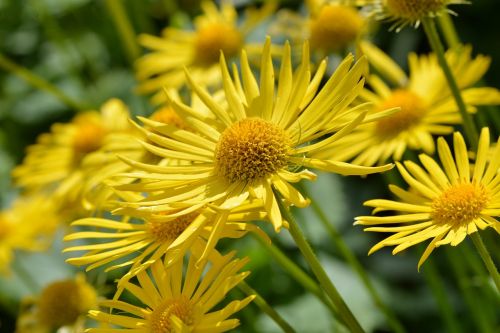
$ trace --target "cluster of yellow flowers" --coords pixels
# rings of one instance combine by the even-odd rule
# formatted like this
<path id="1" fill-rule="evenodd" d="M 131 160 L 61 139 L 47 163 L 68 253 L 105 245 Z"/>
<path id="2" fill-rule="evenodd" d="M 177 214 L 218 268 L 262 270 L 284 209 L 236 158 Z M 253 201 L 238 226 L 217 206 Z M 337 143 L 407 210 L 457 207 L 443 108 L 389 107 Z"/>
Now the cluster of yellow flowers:
<path id="1" fill-rule="evenodd" d="M 500 234 L 500 144 L 491 153 L 489 128 L 482 128 L 477 147 L 472 147 L 474 161 L 461 133 L 453 128 L 463 122 L 454 94 L 441 67 L 438 54 L 408 55 L 409 74 L 366 38 L 371 17 L 393 21 L 397 29 L 447 12 L 447 6 L 464 0 L 347 1 L 308 1 L 309 18 L 277 13 L 274 1 L 240 15 L 229 1 L 218 6 L 208 0 L 202 3 L 203 14 L 195 19 L 193 32 L 167 27 L 161 36 L 139 35 L 138 42 L 150 51 L 136 62 L 137 92 L 152 95 L 151 102 L 157 109 L 151 116 L 132 119 L 125 103 L 112 98 L 98 110 L 79 114 L 69 123 L 53 125 L 51 132 L 40 136 L 37 143 L 29 148 L 25 159 L 12 173 L 24 196 L 0 217 L 0 269 L 8 269 L 13 249 L 33 249 L 44 244 L 61 221 L 73 221 L 65 237 L 69 263 L 91 270 L 102 266 L 107 271 L 129 267 L 126 273 L 117 280 L 115 298 L 99 302 L 108 311 L 94 309 L 96 294 L 88 291 L 77 304 L 80 312 L 88 311 L 99 324 L 88 332 L 222 332 L 235 328 L 239 321 L 230 317 L 253 300 L 254 295 L 217 306 L 230 290 L 242 282 L 249 272 L 241 272 L 248 259 L 218 252 L 219 239 L 243 237 L 250 232 L 271 241 L 254 221 L 270 222 L 276 232 L 290 227 L 289 207 L 307 207 L 311 201 L 293 184 L 318 178 L 313 169 L 344 175 L 366 175 L 391 170 L 395 165 L 409 188 L 389 185 L 397 200 L 369 200 L 364 204 L 374 208 L 374 213 L 390 211 L 382 216 L 359 216 L 354 223 L 368 226 L 365 230 L 393 234 L 376 244 L 370 252 L 392 245 L 395 253 L 431 238 L 419 267 L 436 247 L 446 244 L 457 245 L 468 235 L 491 226 Z M 445 55 L 468 113 L 476 113 L 476 106 L 500 104 L 500 92 L 495 88 L 474 86 L 488 69 L 490 58 L 483 56 L 473 57 L 469 45 L 449 49 Z M 275 35 L 287 30 L 291 43 L 273 44 L 269 37 L 262 43 L 251 44 L 248 37 L 255 27 L 273 14 L 280 18 L 270 29 Z M 330 75 L 326 59 L 310 62 L 316 57 L 355 48 L 359 56 L 347 55 Z M 53 319 L 42 294 L 39 309 L 41 321 L 51 328 L 69 324 Z M 120 298 L 124 291 L 130 292 L 144 306 L 134 305 Z M 422 151 L 418 162 L 404 159 L 407 150 Z M 452 135 L 452 148 L 444 137 L 434 140 L 435 136 Z M 356 5 L 368 8 L 368 17 L 357 10 Z M 432 157 L 437 147 L 441 165 Z M 293 23 L 296 29 L 288 29 L 285 23 Z"/>

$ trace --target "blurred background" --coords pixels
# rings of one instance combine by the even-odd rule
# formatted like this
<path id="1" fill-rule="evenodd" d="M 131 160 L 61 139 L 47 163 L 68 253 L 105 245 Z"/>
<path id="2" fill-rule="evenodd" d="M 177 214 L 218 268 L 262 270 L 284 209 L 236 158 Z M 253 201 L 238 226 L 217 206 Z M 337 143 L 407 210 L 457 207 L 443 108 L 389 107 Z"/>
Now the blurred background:
<path id="1" fill-rule="evenodd" d="M 39 134 L 49 131 L 51 123 L 68 121 L 78 110 L 95 108 L 111 97 L 122 98 L 136 116 L 152 113 L 146 97 L 134 94 L 135 83 L 132 60 L 125 48 L 110 10 L 110 0 L 0 0 L 0 206 L 5 208 L 16 194 L 11 184 L 10 173 L 13 166 L 21 162 L 26 146 L 33 143 Z M 457 281 L 452 277 L 449 257 L 469 253 L 463 249 L 472 245 L 467 241 L 462 243 L 457 251 L 452 253 L 440 248 L 419 274 L 415 268 L 420 250 L 412 250 L 393 257 L 387 249 L 368 257 L 366 253 L 376 240 L 376 235 L 363 233 L 361 228 L 352 226 L 353 217 L 369 213 L 362 205 L 363 200 L 387 196 L 382 176 L 373 176 L 366 179 L 348 178 L 320 174 L 321 181 L 308 186 L 316 201 L 326 210 L 331 221 L 368 271 L 384 298 L 410 332 L 444 332 L 443 321 L 428 283 L 426 271 L 433 269 L 442 277 L 443 291 L 452 301 L 453 311 L 463 327 L 463 332 L 473 332 L 477 326 L 468 311 L 477 299 L 489 299 L 494 308 L 477 308 L 484 320 L 500 325 L 500 306 L 494 295 L 488 294 L 475 280 Z M 240 256 L 251 256 L 249 284 L 257 290 L 301 332 L 333 332 L 338 331 L 326 308 L 291 279 L 253 238 L 248 237 L 237 242 L 223 243 L 226 248 L 237 248 Z M 65 264 L 61 251 L 62 245 L 59 236 L 48 254 L 18 254 L 15 266 L 27 276 L 0 277 L 0 332 L 13 332 L 20 299 L 36 292 L 50 281 L 73 275 L 74 268 Z M 354 313 L 369 332 L 388 332 L 384 318 L 372 302 L 357 276 L 345 262 L 309 208 L 297 213 L 312 243 L 316 248 L 323 263 Z M 485 80 L 489 86 L 500 87 L 500 44 L 498 40 L 500 21 L 493 16 L 500 11 L 500 0 L 476 0 L 470 5 L 452 7 L 458 15 L 454 19 L 462 41 L 474 45 L 474 52 L 490 55 L 493 61 Z M 188 27 L 193 16 L 200 12 L 198 0 L 122 0 L 123 5 L 136 33 L 158 34 L 166 26 Z M 428 52 L 422 30 L 407 28 L 398 34 L 387 32 L 387 26 L 382 25 L 372 34 L 376 43 L 404 67 L 409 51 Z M 279 332 L 278 328 L 253 305 L 238 314 L 242 322 L 239 332 Z M 69 98 L 66 103 L 20 78 L 24 71 L 17 66 L 25 68 L 60 89 Z M 273 240 L 296 262 L 306 267 L 288 234 L 284 231 Z M 100 284 L 102 293 L 109 297 L 114 289 L 105 287 L 111 284 L 113 277 L 92 271 L 89 280 Z M 302 1 L 287 0 L 280 3 L 281 8 L 301 9 Z M 235 0 L 238 9 L 260 2 Z"/>

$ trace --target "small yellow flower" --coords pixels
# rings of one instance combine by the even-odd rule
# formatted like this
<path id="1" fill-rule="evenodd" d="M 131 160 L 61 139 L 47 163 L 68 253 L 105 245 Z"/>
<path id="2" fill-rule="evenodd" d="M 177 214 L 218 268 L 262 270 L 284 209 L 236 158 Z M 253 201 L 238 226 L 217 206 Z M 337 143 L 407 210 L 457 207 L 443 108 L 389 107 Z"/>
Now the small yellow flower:
<path id="1" fill-rule="evenodd" d="M 21 333 L 29 333 L 33 332 L 42 333 L 47 333 L 54 332 L 60 328 L 64 327 L 72 332 L 83 332 L 85 317 L 88 311 L 97 307 L 98 295 L 96 290 L 89 284 L 85 280 L 83 274 L 78 274 L 75 279 L 61 280 L 53 282 L 46 286 L 38 297 L 31 297 L 22 300 L 23 304 L 16 325 L 16 332 Z"/>
<path id="2" fill-rule="evenodd" d="M 121 222 L 98 218 L 87 218 L 75 221 L 72 225 L 76 227 L 90 227 L 99 228 L 99 231 L 82 231 L 69 234 L 65 237 L 65 241 L 76 240 L 90 240 L 92 244 L 67 247 L 63 252 L 88 251 L 82 255 L 68 259 L 67 262 L 74 265 L 89 265 L 87 271 L 113 262 L 106 270 L 107 271 L 126 266 L 131 266 L 129 272 L 120 279 L 120 285 L 147 268 L 155 261 L 163 260 L 168 266 L 181 259 L 193 244 L 206 243 L 204 253 L 200 256 L 200 260 L 204 260 L 213 249 L 220 238 L 240 238 L 248 232 L 254 232 L 264 238 L 268 239 L 265 233 L 256 226 L 248 222 L 265 218 L 259 202 L 244 203 L 230 212 L 215 212 L 208 209 L 200 210 L 173 218 L 166 219 L 161 215 L 145 220 L 130 222 L 128 218 Z"/>
<path id="3" fill-rule="evenodd" d="M 444 138 L 438 138 L 438 151 L 442 166 L 441 168 L 429 155 L 420 154 L 419 158 L 424 168 L 408 160 L 404 164 L 396 163 L 401 175 L 410 186 L 410 190 L 404 190 L 394 185 L 390 185 L 390 191 L 398 197 L 398 201 L 380 199 L 367 201 L 365 205 L 375 208 L 373 212 L 392 211 L 399 212 L 384 216 L 357 216 L 355 224 L 370 226 L 365 231 L 394 233 L 371 248 L 370 254 L 386 246 L 396 246 L 393 251 L 394 254 L 428 239 L 432 239 L 418 263 L 419 268 L 437 246 L 449 244 L 456 247 L 468 235 L 490 226 L 500 234 L 500 223 L 497 219 L 500 215 L 500 149 L 498 143 L 492 158 L 488 159 L 490 140 L 488 128 L 483 128 L 480 136 L 475 165 L 470 164 L 465 143 L 460 133 L 455 131 L 453 138 L 454 146 L 454 157 Z"/>
<path id="4" fill-rule="evenodd" d="M 311 46 L 311 50 L 320 56 L 323 56 L 344 50 L 355 42 L 366 32 L 367 28 L 366 19 L 357 11 L 355 7 L 344 5 L 342 1 L 307 1 L 308 16 L 304 17 L 287 9 L 282 9 L 276 14 L 276 18 L 269 29 L 270 33 L 274 35 L 283 35 L 294 44 L 302 44 L 305 40 L 309 40 Z"/>
<path id="5" fill-rule="evenodd" d="M 358 175 L 384 171 L 390 169 L 392 165 L 370 168 L 339 162 L 334 158 L 316 159 L 309 156 L 317 150 L 334 142 L 347 134 L 364 120 L 363 105 L 354 108 L 348 107 L 362 89 L 363 75 L 367 69 L 364 58 L 354 63 L 352 55 L 346 58 L 321 90 L 319 85 L 326 68 L 326 61 L 322 62 L 314 75 L 310 74 L 308 46 L 304 46 L 302 64 L 296 71 L 292 70 L 289 44 L 285 45 L 278 85 L 275 89 L 275 77 L 271 56 L 271 44 L 269 39 L 264 46 L 259 84 L 251 70 L 245 53 L 241 56 L 242 70 L 241 78 L 237 70 L 231 78 L 223 56 L 221 60 L 225 100 L 221 101 L 212 96 L 188 75 L 188 83 L 193 91 L 209 110 L 210 114 L 201 113 L 177 100 L 170 100 L 172 106 L 195 133 L 181 130 L 146 119 L 141 119 L 147 127 L 141 128 L 145 136 L 157 145 L 143 144 L 150 152 L 164 158 L 178 159 L 190 164 L 162 168 L 154 165 L 141 164 L 135 167 L 146 172 L 134 174 L 143 182 L 115 187 L 122 191 L 133 191 L 147 195 L 142 201 L 122 203 L 123 208 L 115 211 L 127 215 L 145 217 L 152 214 L 163 214 L 168 217 L 171 213 L 180 214 L 178 208 L 182 207 L 187 213 L 194 208 L 211 204 L 228 209 L 239 205 L 249 198 L 263 201 L 267 215 L 278 232 L 283 224 L 275 192 L 279 193 L 287 204 L 304 207 L 310 202 L 290 184 L 305 179 L 313 180 L 317 176 L 305 168 L 314 168 L 346 175 Z M 355 119 L 346 121 L 346 114 Z"/>
<path id="6" fill-rule="evenodd" d="M 103 105 L 100 112 L 90 111 L 79 114 L 69 123 L 53 125 L 50 133 L 46 133 L 39 136 L 37 144 L 28 147 L 27 155 L 22 163 L 14 169 L 13 176 L 17 184 L 28 192 L 34 192 L 52 196 L 61 205 L 61 209 L 69 211 L 74 210 L 79 212 L 83 209 L 82 202 L 87 191 L 91 191 L 99 184 L 102 179 L 116 171 L 113 164 L 120 161 L 113 155 L 99 153 L 100 149 L 105 146 L 110 147 L 107 141 L 111 134 L 129 132 L 132 128 L 128 120 L 129 114 L 127 107 L 120 100 L 112 99 Z M 115 148 L 120 143 L 122 155 L 130 145 L 120 142 L 114 144 Z M 134 149 L 131 157 L 138 157 Z"/>
<path id="7" fill-rule="evenodd" d="M 155 93 L 152 102 L 157 105 L 165 101 L 163 87 L 179 88 L 185 84 L 184 68 L 187 67 L 196 82 L 209 86 L 215 86 L 220 85 L 221 79 L 218 63 L 221 50 L 228 59 L 237 56 L 243 48 L 251 45 L 246 42 L 247 36 L 260 22 L 274 11 L 276 3 L 270 0 L 259 10 L 247 11 L 243 22 L 238 23 L 238 15 L 236 9 L 230 1 L 223 1 L 219 9 L 212 1 L 203 1 L 201 4 L 204 14 L 194 19 L 194 31 L 188 31 L 172 28 L 165 29 L 162 37 L 158 37 L 144 34 L 139 36 L 139 43 L 152 51 L 138 60 L 136 66 L 136 75 L 140 82 L 137 88 L 137 92 L 146 94 Z"/>
<path id="8" fill-rule="evenodd" d="M 41 196 L 31 196 L 29 197 L 20 197 L 16 199 L 10 208 L 0 212 L 0 273 L 8 273 L 10 264 L 13 258 L 14 250 L 37 251 L 41 251 L 47 248 L 51 243 L 52 237 L 61 219 L 58 213 L 56 203 Z"/>
<path id="9" fill-rule="evenodd" d="M 465 0 L 347 0 L 348 4 L 362 6 L 368 6 L 371 10 L 371 14 L 378 20 L 385 20 L 393 23 L 390 29 L 396 29 L 397 32 L 407 25 L 411 25 L 418 27 L 422 20 L 427 17 L 435 17 L 446 11 L 452 13 L 454 13 L 447 7 L 450 5 L 470 3 Z"/>
<path id="10" fill-rule="evenodd" d="M 87 332 L 92 333 L 100 333 L 111 332 L 107 325 L 113 325 L 113 332 L 131 331 L 139 333 L 192 332 L 223 332 L 233 329 L 239 325 L 239 319 L 227 319 L 244 307 L 253 300 L 253 295 L 241 300 L 234 300 L 217 310 L 213 310 L 225 297 L 228 292 L 242 281 L 250 272 L 237 273 L 249 261 L 245 259 L 232 259 L 234 253 L 222 256 L 215 252 L 211 253 L 211 265 L 205 261 L 201 266 L 196 266 L 197 258 L 193 253 L 189 259 L 184 275 L 182 260 L 166 269 L 161 262 L 156 262 L 150 267 L 151 275 L 144 271 L 138 274 L 138 284 L 126 283 L 124 287 L 144 305 L 138 306 L 119 300 L 108 300 L 100 303 L 101 307 L 108 308 L 113 312 L 93 310 L 89 312 L 90 317 L 102 324 L 104 328 L 89 328 Z"/>
<path id="11" fill-rule="evenodd" d="M 409 74 L 408 78 L 401 68 L 383 52 L 371 44 L 362 41 L 362 49 L 377 72 L 381 74 L 384 80 L 377 75 L 371 75 L 368 81 L 372 89 L 365 89 L 360 95 L 359 102 L 370 102 L 373 106 L 371 112 L 375 114 L 384 110 L 400 106 L 400 111 L 374 122 L 358 126 L 351 134 L 317 153 L 318 158 L 334 157 L 338 159 L 367 166 L 385 163 L 388 159 L 400 160 L 407 149 L 422 150 L 427 154 L 433 154 L 435 150 L 433 135 L 445 135 L 453 132 L 453 125 L 460 124 L 462 119 L 442 71 L 434 54 L 418 56 L 413 53 L 409 55 Z M 448 50 L 446 57 L 455 76 L 469 112 L 476 112 L 475 106 L 500 104 L 500 90 L 488 87 L 474 87 L 488 69 L 491 58 L 480 55 L 473 59 L 471 55 L 471 48 L 467 46 L 458 50 Z"/>

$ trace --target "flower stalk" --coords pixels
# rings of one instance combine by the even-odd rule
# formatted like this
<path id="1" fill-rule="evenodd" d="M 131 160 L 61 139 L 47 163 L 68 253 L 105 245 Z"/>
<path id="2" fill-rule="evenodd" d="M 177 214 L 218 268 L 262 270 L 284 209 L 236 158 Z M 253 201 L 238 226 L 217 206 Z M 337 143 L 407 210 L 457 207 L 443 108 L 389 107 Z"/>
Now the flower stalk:
<path id="1" fill-rule="evenodd" d="M 267 302 L 256 290 L 251 287 L 244 281 L 239 283 L 238 288 L 244 293 L 248 296 L 255 296 L 254 303 L 265 313 L 286 333 L 295 333 L 295 331 L 289 323 L 275 310 L 270 306 Z"/>
<path id="2" fill-rule="evenodd" d="M 467 109 L 456 80 L 446 59 L 444 49 L 436 28 L 435 21 L 431 18 L 424 18 L 422 21 L 425 32 L 432 49 L 435 53 L 445 76 L 462 118 L 464 130 L 467 138 L 472 149 L 477 149 L 478 139 L 478 133 L 476 129 L 471 115 L 467 111 Z"/>
<path id="3" fill-rule="evenodd" d="M 280 197 L 279 196 L 277 201 L 281 212 L 284 218 L 288 222 L 290 226 L 289 230 L 296 244 L 318 280 L 321 286 L 334 304 L 340 317 L 348 328 L 353 333 L 363 333 L 364 331 L 359 323 L 328 276 L 306 239 L 296 220 L 289 210 L 289 209 L 284 206 Z"/>

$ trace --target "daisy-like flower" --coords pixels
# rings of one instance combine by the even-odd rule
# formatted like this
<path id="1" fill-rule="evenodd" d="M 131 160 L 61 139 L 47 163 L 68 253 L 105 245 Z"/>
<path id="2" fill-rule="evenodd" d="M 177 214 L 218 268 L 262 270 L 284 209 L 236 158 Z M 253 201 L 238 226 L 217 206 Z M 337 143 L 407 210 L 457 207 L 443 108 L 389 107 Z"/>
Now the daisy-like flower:
<path id="1" fill-rule="evenodd" d="M 248 261 L 247 259 L 232 259 L 234 253 L 222 256 L 213 252 L 210 265 L 206 260 L 202 266 L 196 266 L 197 258 L 192 254 L 183 275 L 183 260 L 167 268 L 160 262 L 155 263 L 150 267 L 151 275 L 146 270 L 138 274 L 138 284 L 126 283 L 124 287 L 144 305 L 138 306 L 119 300 L 109 300 L 100 302 L 101 307 L 108 308 L 113 312 L 90 310 L 89 316 L 102 324 L 104 328 L 89 328 L 87 332 L 92 333 L 128 332 L 145 333 L 183 332 L 223 332 L 233 329 L 239 325 L 239 319 L 228 318 L 253 301 L 253 295 L 241 300 L 234 300 L 217 310 L 211 310 L 225 298 L 226 294 L 246 277 L 250 272 L 237 273 Z"/>
<path id="2" fill-rule="evenodd" d="M 119 284 L 121 285 L 156 261 L 161 260 L 170 265 L 182 258 L 189 248 L 196 244 L 206 244 L 206 248 L 200 256 L 200 261 L 204 260 L 213 249 L 220 238 L 240 238 L 248 232 L 254 232 L 264 238 L 268 239 L 265 233 L 248 221 L 261 220 L 266 217 L 262 211 L 260 202 L 255 201 L 241 204 L 230 212 L 216 212 L 210 209 L 206 209 L 177 217 L 168 221 L 151 220 L 132 222 L 127 218 L 120 222 L 101 218 L 86 218 L 73 222 L 72 226 L 100 228 L 100 231 L 81 231 L 67 235 L 63 240 L 90 240 L 92 244 L 67 247 L 63 252 L 84 251 L 89 251 L 84 254 L 68 259 L 68 263 L 76 265 L 89 265 L 87 271 L 113 262 L 105 271 L 109 271 L 120 267 L 131 266 L 129 272 L 121 278 Z"/>
<path id="3" fill-rule="evenodd" d="M 85 317 L 88 311 L 97 308 L 98 294 L 92 285 L 86 282 L 83 274 L 79 274 L 73 279 L 61 280 L 52 282 L 44 288 L 39 296 L 35 298 L 32 297 L 22 300 L 22 308 L 19 315 L 16 326 L 16 332 L 21 333 L 35 332 L 42 333 L 48 333 L 53 332 L 59 328 L 64 327 L 72 332 L 83 332 Z"/>
<path id="4" fill-rule="evenodd" d="M 27 154 L 22 164 L 15 168 L 13 173 L 16 183 L 28 192 L 38 192 L 53 196 L 61 205 L 63 210 L 73 207 L 77 210 L 81 210 L 83 196 L 85 191 L 91 190 L 94 185 L 98 184 L 97 180 L 105 174 L 109 175 L 109 171 L 113 172 L 113 166 L 110 171 L 102 167 L 110 161 L 109 153 L 103 157 L 100 153 L 88 162 L 91 167 L 85 165 L 87 159 L 104 146 L 109 135 L 113 133 L 131 131 L 128 108 L 120 100 L 112 99 L 103 105 L 100 112 L 90 111 L 79 114 L 69 123 L 53 125 L 50 133 L 46 133 L 39 136 L 37 144 L 28 147 Z M 128 146 L 122 145 L 122 155 Z M 119 161 L 113 156 L 113 161 Z M 138 157 L 133 153 L 131 157 Z"/>
<path id="5" fill-rule="evenodd" d="M 360 96 L 360 102 L 373 102 L 373 113 L 392 107 L 401 107 L 400 111 L 378 121 L 360 126 L 349 136 L 337 141 L 316 154 L 318 158 L 327 158 L 331 156 L 344 161 L 352 160 L 353 163 L 367 166 L 384 163 L 389 159 L 400 160 L 407 149 L 421 150 L 430 155 L 436 150 L 433 135 L 445 135 L 453 132 L 453 125 L 462 123 L 462 119 L 445 78 L 434 54 L 418 56 L 413 53 L 409 55 L 409 77 L 406 76 L 402 69 L 383 52 L 371 44 L 363 42 L 362 47 L 372 65 L 383 77 L 387 83 L 375 74 L 368 79 L 373 90 L 365 89 Z M 471 58 L 471 47 L 464 47 L 459 51 L 449 50 L 445 55 L 458 82 L 458 85 L 469 112 L 476 112 L 475 106 L 500 104 L 500 93 L 497 89 L 488 87 L 473 87 L 489 68 L 490 58 L 480 55 L 475 58 Z M 396 85 L 393 89 L 389 84 Z"/>
<path id="6" fill-rule="evenodd" d="M 41 196 L 31 196 L 29 197 L 20 197 L 14 201 L 11 207 L 0 212 L 0 273 L 8 273 L 10 264 L 16 250 L 33 251 L 41 251 L 46 249 L 51 243 L 52 237 L 56 229 L 60 222 L 60 217 L 57 213 L 57 206 L 53 201 Z"/>
<path id="7" fill-rule="evenodd" d="M 418 263 L 419 268 L 437 246 L 449 244 L 455 246 L 462 242 L 466 236 L 488 227 L 494 228 L 500 235 L 500 223 L 497 219 L 500 215 L 500 149 L 498 143 L 491 161 L 487 158 L 490 141 L 489 128 L 482 128 L 475 165 L 471 166 L 469 162 L 466 145 L 460 133 L 455 131 L 453 138 L 454 148 L 453 156 L 447 143 L 441 136 L 438 140 L 438 151 L 442 167 L 426 154 L 419 155 L 423 168 L 411 161 L 407 161 L 402 164 L 396 163 L 401 175 L 411 188 L 407 191 L 392 184 L 389 189 L 398 197 L 399 201 L 387 200 L 370 200 L 364 204 L 374 208 L 374 213 L 385 211 L 396 211 L 392 215 L 382 216 L 357 216 L 355 224 L 370 226 L 365 231 L 394 233 L 371 248 L 370 254 L 386 246 L 394 246 L 393 255 L 413 245 L 432 239 Z"/>
<path id="8" fill-rule="evenodd" d="M 444 12 L 455 13 L 448 8 L 449 5 L 464 4 L 470 3 L 466 0 L 346 0 L 347 3 L 360 6 L 367 6 L 370 10 L 370 14 L 374 16 L 377 20 L 392 22 L 391 30 L 395 28 L 397 32 L 408 25 L 418 27 L 423 19 L 429 17 L 435 17 L 440 15 Z"/>
<path id="9" fill-rule="evenodd" d="M 249 198 L 261 200 L 264 204 L 264 208 L 277 231 L 281 228 L 283 223 L 277 200 L 276 193 L 283 197 L 286 203 L 301 207 L 307 206 L 309 202 L 289 183 L 296 183 L 303 179 L 313 180 L 317 176 L 305 168 L 314 168 L 346 175 L 361 175 L 389 170 L 392 165 L 371 168 L 339 162 L 334 159 L 318 159 L 309 157 L 315 151 L 334 142 L 347 134 L 365 119 L 364 104 L 352 109 L 350 105 L 362 89 L 367 66 L 364 57 L 354 64 L 352 55 L 347 57 L 318 93 L 318 88 L 326 67 L 326 61 L 321 62 L 315 75 L 311 77 L 309 66 L 309 49 L 305 43 L 301 66 L 293 74 L 288 43 L 284 48 L 278 85 L 276 89 L 269 39 L 265 43 L 262 59 L 259 85 L 251 71 L 246 55 L 242 53 L 242 71 L 241 78 L 235 66 L 232 78 L 222 56 L 221 65 L 226 102 L 220 104 L 187 73 L 188 82 L 191 88 L 213 114 L 209 118 L 179 101 L 171 100 L 171 105 L 179 114 L 199 135 L 145 119 L 141 119 L 148 127 L 142 129 L 147 138 L 161 147 L 144 144 L 149 151 L 159 156 L 184 160 L 191 165 L 162 167 L 132 162 L 137 169 L 147 172 L 133 174 L 142 182 L 117 187 L 118 190 L 142 192 L 148 196 L 138 202 L 126 202 L 116 212 L 125 215 L 166 218 L 172 214 L 189 213 L 207 204 L 220 205 L 227 209 L 237 206 Z"/>
<path id="10" fill-rule="evenodd" d="M 244 21 L 239 24 L 237 12 L 231 1 L 222 1 L 219 9 L 213 1 L 202 1 L 201 6 L 204 14 L 194 19 L 194 31 L 187 31 L 174 28 L 165 28 L 162 37 L 143 34 L 139 36 L 139 43 L 152 51 L 138 60 L 136 64 L 136 75 L 140 82 L 137 91 L 144 94 L 156 93 L 151 101 L 155 104 L 162 103 L 165 99 L 163 91 L 163 87 L 181 88 L 186 82 L 183 68 L 188 68 L 196 82 L 207 86 L 220 85 L 221 78 L 218 63 L 221 50 L 228 57 L 233 57 L 239 54 L 243 47 L 251 46 L 246 41 L 247 37 L 260 22 L 274 11 L 276 5 L 275 1 L 268 1 L 260 10 L 247 10 Z"/>
<path id="11" fill-rule="evenodd" d="M 366 19 L 357 11 L 355 7 L 343 5 L 341 1 L 313 0 L 315 1 L 307 1 L 307 5 L 309 12 L 308 18 L 306 18 L 287 9 L 283 9 L 278 12 L 276 21 L 270 28 L 271 33 L 277 35 L 284 35 L 296 44 L 303 43 L 304 40 L 309 40 L 311 48 L 314 52 L 323 56 L 332 53 L 344 50 L 362 36 L 366 29 Z"/>

